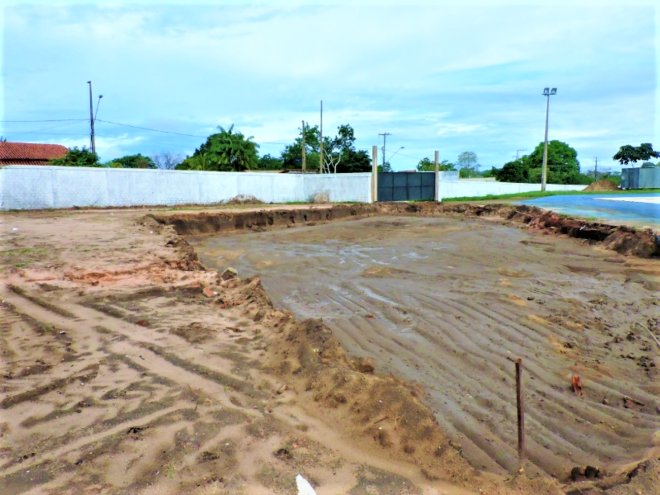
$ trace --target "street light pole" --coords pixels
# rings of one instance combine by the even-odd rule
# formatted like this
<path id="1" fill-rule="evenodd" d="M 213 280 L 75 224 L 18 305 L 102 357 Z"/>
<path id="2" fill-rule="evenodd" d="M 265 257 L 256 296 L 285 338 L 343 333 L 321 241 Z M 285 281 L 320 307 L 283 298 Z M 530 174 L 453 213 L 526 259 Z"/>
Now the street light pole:
<path id="1" fill-rule="evenodd" d="M 98 113 L 99 105 L 100 107 L 100 102 L 103 97 L 103 95 L 99 95 L 97 101 L 96 108 L 94 114 L 94 122 L 96 121 Z"/>
<path id="2" fill-rule="evenodd" d="M 94 121 L 94 117 L 92 91 L 92 81 L 87 81 L 89 89 L 89 98 L 90 120 L 90 146 L 92 153 L 96 153 L 95 148 L 95 140 Z"/>
<path id="3" fill-rule="evenodd" d="M 402 150 L 406 148 L 403 146 L 402 146 L 390 156 L 390 160 L 392 160 L 393 157 Z M 390 165 L 391 167 L 391 162 Z"/>
<path id="4" fill-rule="evenodd" d="M 543 95 L 547 97 L 546 113 L 545 128 L 544 151 L 543 155 L 542 172 L 542 178 L 541 191 L 546 191 L 547 173 L 548 137 L 549 112 L 549 108 L 550 96 L 555 95 L 557 91 L 557 88 L 550 88 L 545 87 L 543 91 Z"/>

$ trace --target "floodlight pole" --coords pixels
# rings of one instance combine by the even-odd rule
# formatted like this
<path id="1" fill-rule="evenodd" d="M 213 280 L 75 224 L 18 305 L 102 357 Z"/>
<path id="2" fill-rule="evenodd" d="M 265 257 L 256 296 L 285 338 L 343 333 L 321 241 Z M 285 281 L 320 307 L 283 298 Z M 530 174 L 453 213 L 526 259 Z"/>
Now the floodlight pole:
<path id="1" fill-rule="evenodd" d="M 555 95 L 557 91 L 557 88 L 544 88 L 543 95 L 546 96 L 547 101 L 546 110 L 545 131 L 544 148 L 542 168 L 542 178 L 541 191 L 546 191 L 547 173 L 548 144 L 548 137 L 549 115 L 549 108 L 550 96 Z"/>

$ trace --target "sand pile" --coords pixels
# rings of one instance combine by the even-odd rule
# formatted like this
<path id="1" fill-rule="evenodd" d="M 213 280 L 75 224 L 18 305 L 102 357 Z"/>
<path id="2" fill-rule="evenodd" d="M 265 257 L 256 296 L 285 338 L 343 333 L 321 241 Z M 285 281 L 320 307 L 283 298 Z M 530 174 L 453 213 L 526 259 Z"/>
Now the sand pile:
<path id="1" fill-rule="evenodd" d="M 615 191 L 619 189 L 616 183 L 610 180 L 604 179 L 590 183 L 583 191 Z"/>

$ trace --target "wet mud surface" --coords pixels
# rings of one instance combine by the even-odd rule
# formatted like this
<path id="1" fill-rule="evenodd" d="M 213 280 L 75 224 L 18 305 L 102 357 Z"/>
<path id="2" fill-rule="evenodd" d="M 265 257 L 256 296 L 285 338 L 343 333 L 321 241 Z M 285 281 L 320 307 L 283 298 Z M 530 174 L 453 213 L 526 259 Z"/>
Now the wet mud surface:
<path id="1" fill-rule="evenodd" d="M 275 305 L 286 308 L 300 318 L 322 318 L 350 355 L 373 358 L 378 373 L 390 373 L 421 385 L 438 422 L 474 467 L 500 473 L 516 470 L 516 419 L 513 358 L 523 358 L 529 470 L 547 473 L 566 481 L 573 467 L 590 465 L 609 472 L 649 456 L 656 446 L 659 423 L 657 362 L 658 310 L 659 269 L 657 260 L 625 256 L 571 239 L 522 230 L 495 220 L 446 217 L 373 216 L 303 228 L 190 238 L 204 266 L 221 270 L 232 265 L 242 278 L 258 274 Z M 575 393 L 571 384 L 578 375 L 582 388 Z M 552 228 L 553 218 L 546 216 L 545 222 Z"/>

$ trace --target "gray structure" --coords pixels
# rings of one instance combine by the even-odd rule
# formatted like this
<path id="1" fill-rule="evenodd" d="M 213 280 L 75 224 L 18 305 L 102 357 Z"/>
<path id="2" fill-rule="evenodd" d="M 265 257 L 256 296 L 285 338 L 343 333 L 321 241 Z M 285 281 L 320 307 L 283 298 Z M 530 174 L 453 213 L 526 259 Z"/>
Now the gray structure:
<path id="1" fill-rule="evenodd" d="M 432 201 L 435 199 L 436 177 L 434 172 L 384 172 L 378 174 L 378 195 L 377 197 L 379 201 L 405 201 L 418 200 Z"/>
<path id="2" fill-rule="evenodd" d="M 660 188 L 660 167 L 642 167 L 640 168 L 626 168 L 622 169 L 621 189 L 641 189 Z"/>

